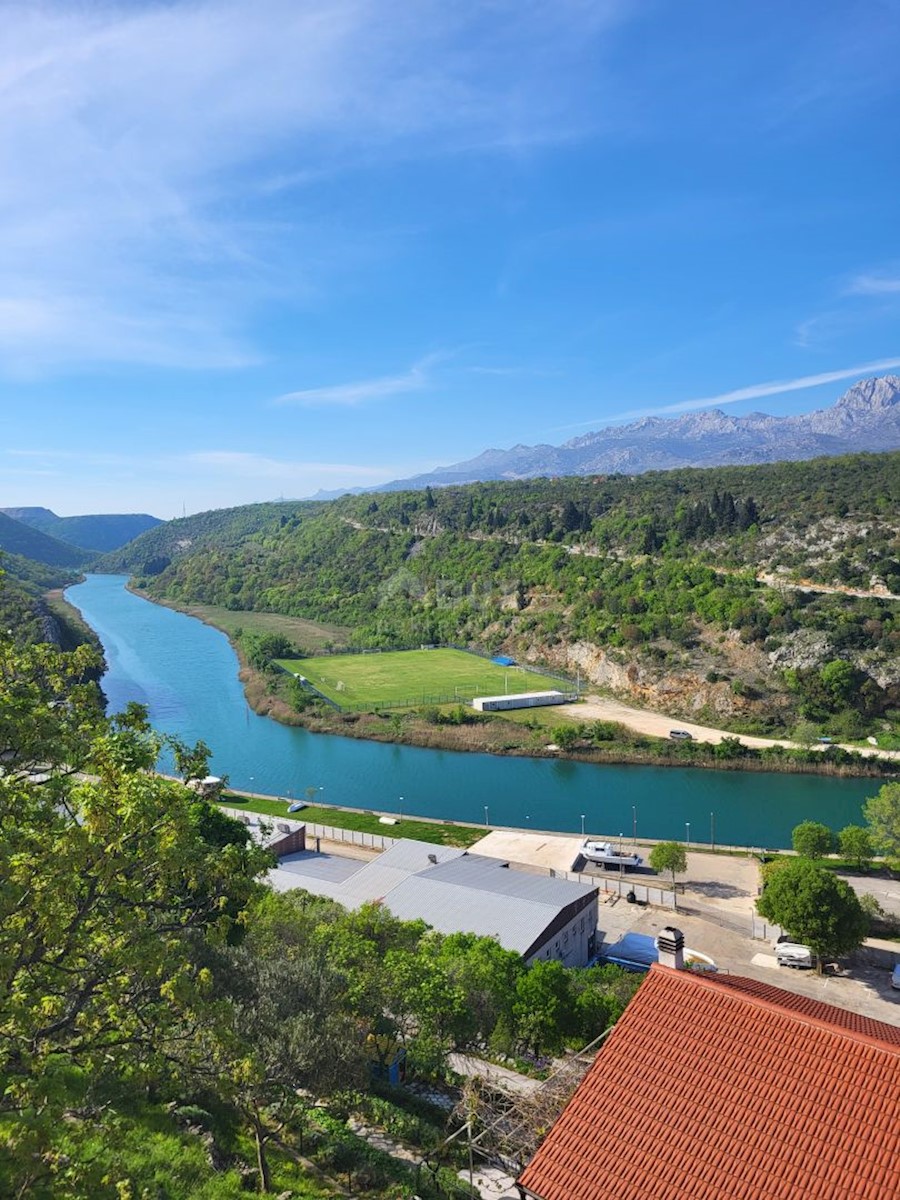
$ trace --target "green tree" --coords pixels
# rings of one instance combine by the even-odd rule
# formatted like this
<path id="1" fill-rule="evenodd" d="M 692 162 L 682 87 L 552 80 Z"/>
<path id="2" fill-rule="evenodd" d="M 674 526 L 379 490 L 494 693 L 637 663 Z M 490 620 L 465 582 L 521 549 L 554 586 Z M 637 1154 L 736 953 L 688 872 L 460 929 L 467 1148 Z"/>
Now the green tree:
<path id="1" fill-rule="evenodd" d="M 799 858 L 787 864 L 770 877 L 757 903 L 757 909 L 761 915 L 785 929 L 796 941 L 809 946 L 816 956 L 817 968 L 820 972 L 823 957 L 839 956 L 848 953 L 860 945 L 867 935 L 868 923 L 866 915 L 855 893 L 847 883 L 807 859 Z"/>
<path id="2" fill-rule="evenodd" d="M 866 800 L 863 811 L 871 832 L 874 843 L 879 850 L 892 859 L 900 859 L 900 782 L 891 782 L 883 785 L 875 796 Z"/>
<path id="3" fill-rule="evenodd" d="M 229 951 L 226 967 L 216 972 L 220 983 L 229 985 L 232 1004 L 207 1031 L 212 1061 L 223 1090 L 236 1106 L 255 1145 L 260 1192 L 272 1190 L 267 1148 L 268 1143 L 293 1117 L 303 1118 L 303 1104 L 298 1088 L 319 1098 L 362 1086 L 366 1078 L 366 1059 L 358 1027 L 343 1004 L 344 978 L 312 951 L 288 957 L 267 939 L 253 939 L 252 932 L 242 945 Z"/>
<path id="4" fill-rule="evenodd" d="M 146 714 L 138 707 L 107 721 L 96 702 L 96 693 L 81 684 L 84 655 L 64 655 L 46 646 L 18 652 L 0 643 L 0 728 L 7 766 L 0 778 L 0 1111 L 4 1136 L 0 1150 L 0 1177 L 19 1180 L 13 1190 L 30 1192 L 33 1166 L 41 1161 L 51 1124 L 72 1108 L 60 1086 L 68 1067 L 93 1078 L 119 1069 L 136 1077 L 168 1072 L 197 1052 L 189 1032 L 216 1001 L 203 947 L 233 938 L 244 906 L 257 887 L 255 877 L 269 865 L 269 856 L 236 831 L 233 839 L 217 820 L 215 841 L 207 840 L 206 806 L 184 787 L 153 773 L 161 741 L 146 730 Z"/>
<path id="5" fill-rule="evenodd" d="M 853 825 L 848 825 L 839 832 L 838 839 L 841 854 L 846 858 L 855 860 L 858 870 L 863 870 L 870 864 L 875 854 L 872 836 L 869 830 L 861 826 Z"/>
<path id="6" fill-rule="evenodd" d="M 558 960 L 538 960 L 518 978 L 516 985 L 516 999 L 513 1010 L 518 1039 L 523 1046 L 535 1054 L 559 1052 L 564 1046 L 566 1039 L 577 1027 L 576 1004 L 569 974 Z"/>
<path id="7" fill-rule="evenodd" d="M 551 738 L 554 743 L 564 750 L 571 750 L 576 745 L 580 738 L 581 734 L 581 727 L 576 724 L 562 724 L 551 728 Z"/>
<path id="8" fill-rule="evenodd" d="M 676 873 L 681 873 L 687 870 L 687 857 L 685 849 L 681 844 L 675 841 L 657 843 L 650 852 L 649 862 L 652 869 L 658 873 L 667 871 L 671 872 L 673 890 L 674 895 L 676 884 L 675 879 Z"/>
<path id="9" fill-rule="evenodd" d="M 184 742 L 181 738 L 174 736 L 169 736 L 166 741 L 172 753 L 176 769 L 185 783 L 202 780 L 209 775 L 208 765 L 212 752 L 209 746 L 201 739 L 191 746 Z"/>
<path id="10" fill-rule="evenodd" d="M 832 852 L 834 845 L 834 835 L 831 829 L 824 824 L 811 820 L 807 820 L 795 826 L 792 832 L 792 846 L 796 853 L 808 859 L 822 859 Z"/>

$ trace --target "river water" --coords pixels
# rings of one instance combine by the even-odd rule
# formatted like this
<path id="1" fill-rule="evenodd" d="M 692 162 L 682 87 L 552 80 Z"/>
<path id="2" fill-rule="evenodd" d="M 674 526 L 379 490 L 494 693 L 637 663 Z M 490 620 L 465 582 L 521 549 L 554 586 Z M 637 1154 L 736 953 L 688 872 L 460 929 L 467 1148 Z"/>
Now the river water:
<path id="1" fill-rule="evenodd" d="M 301 797 L 314 786 L 322 803 L 482 823 L 578 833 L 583 826 L 587 833 L 684 840 L 722 844 L 780 847 L 789 845 L 792 826 L 807 818 L 820 820 L 835 829 L 861 821 L 861 803 L 880 786 L 875 780 L 644 766 L 599 765 L 430 750 L 306 732 L 255 714 L 247 704 L 239 681 L 237 659 L 225 635 L 195 619 L 129 593 L 124 576 L 92 575 L 65 593 L 101 638 L 109 667 L 102 684 L 113 712 L 136 700 L 146 705 L 155 728 L 193 742 L 201 738 L 214 750 L 210 768 L 238 789 L 271 795 Z"/>

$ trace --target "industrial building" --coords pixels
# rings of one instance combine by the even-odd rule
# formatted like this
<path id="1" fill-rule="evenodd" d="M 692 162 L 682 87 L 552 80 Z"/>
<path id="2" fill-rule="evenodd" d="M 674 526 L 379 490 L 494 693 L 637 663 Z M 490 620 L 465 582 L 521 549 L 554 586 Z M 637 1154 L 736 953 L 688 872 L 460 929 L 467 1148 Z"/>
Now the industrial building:
<path id="1" fill-rule="evenodd" d="M 520 953 L 526 961 L 555 959 L 570 967 L 585 965 L 595 954 L 598 903 L 596 887 L 514 868 L 507 861 L 452 848 L 404 838 L 368 862 L 333 855 L 304 852 L 284 856 L 267 881 L 278 890 L 302 889 L 331 898 L 351 909 L 373 900 L 384 904 L 396 917 L 406 920 L 421 919 L 440 933 L 468 932 L 495 938 L 503 947 Z"/>

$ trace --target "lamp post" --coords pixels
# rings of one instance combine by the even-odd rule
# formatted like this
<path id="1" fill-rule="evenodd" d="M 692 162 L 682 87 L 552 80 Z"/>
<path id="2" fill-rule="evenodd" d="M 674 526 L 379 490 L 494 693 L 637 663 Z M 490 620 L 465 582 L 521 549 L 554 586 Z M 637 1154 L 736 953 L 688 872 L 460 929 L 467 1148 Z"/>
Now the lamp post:
<path id="1" fill-rule="evenodd" d="M 398 814 L 399 820 L 402 820 L 402 812 L 403 800 L 404 800 L 403 796 L 399 796 L 399 807 Z"/>
<path id="2" fill-rule="evenodd" d="M 715 815 L 714 811 L 710 811 L 710 837 L 711 849 L 715 851 Z"/>
<path id="3" fill-rule="evenodd" d="M 632 805 L 633 825 L 633 842 L 637 843 L 636 842 L 636 829 L 637 825 L 636 814 L 636 806 Z"/>
<path id="4" fill-rule="evenodd" d="M 484 822 L 486 828 L 489 823 L 488 811 L 488 807 L 486 804 L 484 807 Z"/>
<path id="5" fill-rule="evenodd" d="M 686 824 L 686 843 L 689 847 L 690 843 L 690 822 L 686 820 L 685 826 Z"/>
<path id="6" fill-rule="evenodd" d="M 580 814 L 581 828 L 581 834 L 584 838 L 585 830 L 585 814 Z"/>

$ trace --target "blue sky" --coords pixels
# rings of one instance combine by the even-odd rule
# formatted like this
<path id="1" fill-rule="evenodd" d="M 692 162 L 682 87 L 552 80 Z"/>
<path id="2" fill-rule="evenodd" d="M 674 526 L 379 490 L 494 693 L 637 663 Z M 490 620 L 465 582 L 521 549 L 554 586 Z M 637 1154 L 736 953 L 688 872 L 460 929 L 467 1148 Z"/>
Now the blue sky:
<path id="1" fill-rule="evenodd" d="M 0 33 L 0 505 L 43 504 L 62 514 L 143 510 L 162 516 L 385 481 L 517 443 L 559 442 L 622 418 L 718 405 L 783 414 L 829 405 L 854 379 L 900 366 L 900 5 L 897 0 L 657 3 L 652 0 L 218 0 L 154 3 L 4 3 Z"/>

